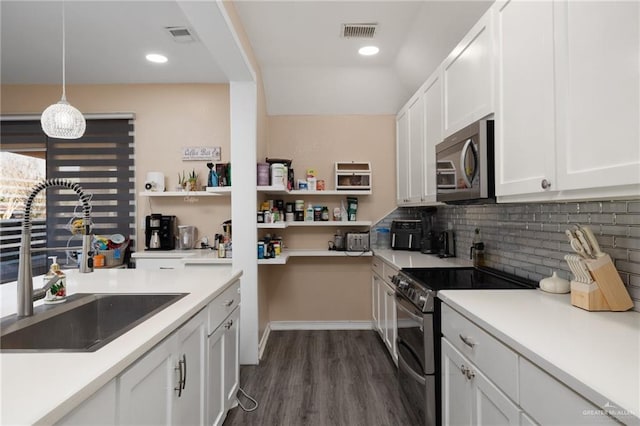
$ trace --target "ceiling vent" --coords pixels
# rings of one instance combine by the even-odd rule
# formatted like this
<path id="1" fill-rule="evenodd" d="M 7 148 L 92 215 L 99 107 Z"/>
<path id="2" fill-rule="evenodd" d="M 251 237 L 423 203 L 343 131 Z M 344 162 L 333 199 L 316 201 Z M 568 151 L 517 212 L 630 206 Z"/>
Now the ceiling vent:
<path id="1" fill-rule="evenodd" d="M 165 27 L 165 29 L 174 41 L 181 43 L 189 43 L 197 41 L 195 34 L 189 28 L 185 27 L 179 27 Z"/>
<path id="2" fill-rule="evenodd" d="M 347 38 L 359 38 L 370 39 L 374 38 L 377 26 L 377 23 L 361 23 L 359 24 L 343 24 L 342 37 Z"/>

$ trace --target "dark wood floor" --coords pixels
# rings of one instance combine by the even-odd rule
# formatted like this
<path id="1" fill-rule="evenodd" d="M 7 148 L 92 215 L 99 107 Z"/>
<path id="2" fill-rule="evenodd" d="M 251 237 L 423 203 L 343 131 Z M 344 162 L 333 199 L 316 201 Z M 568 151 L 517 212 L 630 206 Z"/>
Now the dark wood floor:
<path id="1" fill-rule="evenodd" d="M 240 385 L 249 394 L 258 400 L 259 408 L 252 412 L 244 412 L 239 406 L 229 412 L 223 426 L 244 425 L 296 425 L 341 426 L 410 425 L 397 392 L 396 369 L 383 344 L 375 332 L 370 330 L 350 331 L 277 331 L 270 334 L 263 358 L 258 366 L 242 366 Z"/>

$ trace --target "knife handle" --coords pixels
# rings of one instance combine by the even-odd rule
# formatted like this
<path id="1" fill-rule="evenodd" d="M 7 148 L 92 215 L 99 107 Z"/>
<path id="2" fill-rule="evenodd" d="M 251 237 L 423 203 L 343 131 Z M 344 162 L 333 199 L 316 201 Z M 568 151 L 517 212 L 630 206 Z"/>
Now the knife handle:
<path id="1" fill-rule="evenodd" d="M 601 250 L 599 245 L 591 229 L 587 226 L 581 226 L 581 229 L 584 235 L 592 249 L 593 255 L 597 258 L 601 257 L 605 255 Z"/>

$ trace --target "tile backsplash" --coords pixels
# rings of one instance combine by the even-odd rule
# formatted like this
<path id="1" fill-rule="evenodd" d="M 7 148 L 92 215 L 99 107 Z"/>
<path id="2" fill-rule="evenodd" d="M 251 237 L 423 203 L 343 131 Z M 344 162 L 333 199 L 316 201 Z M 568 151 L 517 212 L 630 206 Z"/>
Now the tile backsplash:
<path id="1" fill-rule="evenodd" d="M 593 231 L 603 251 L 611 256 L 619 273 L 635 304 L 634 310 L 640 311 L 640 200 L 617 200 L 613 201 L 594 201 L 555 203 L 463 205 L 437 206 L 435 229 L 441 231 L 449 228 L 454 231 L 457 257 L 467 257 L 475 228 L 479 228 L 485 247 L 485 259 L 487 266 L 536 281 L 548 276 L 555 270 L 562 278 L 571 279 L 571 273 L 564 259 L 565 254 L 573 253 L 564 231 L 575 224 L 588 225 Z M 419 218 L 420 209 L 416 208 L 398 208 L 374 227 L 388 227 L 393 219 Z"/>

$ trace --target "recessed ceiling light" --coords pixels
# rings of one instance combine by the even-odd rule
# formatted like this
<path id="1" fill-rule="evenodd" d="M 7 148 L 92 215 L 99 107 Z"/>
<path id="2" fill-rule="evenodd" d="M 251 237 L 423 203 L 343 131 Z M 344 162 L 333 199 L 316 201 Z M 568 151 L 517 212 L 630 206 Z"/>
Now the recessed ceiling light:
<path id="1" fill-rule="evenodd" d="M 379 48 L 376 46 L 367 46 L 360 48 L 358 52 L 362 55 L 365 56 L 369 56 L 377 54 L 379 52 Z"/>
<path id="2" fill-rule="evenodd" d="M 146 54 L 146 59 L 151 62 L 158 63 L 165 63 L 169 60 L 166 56 L 159 54 Z"/>

